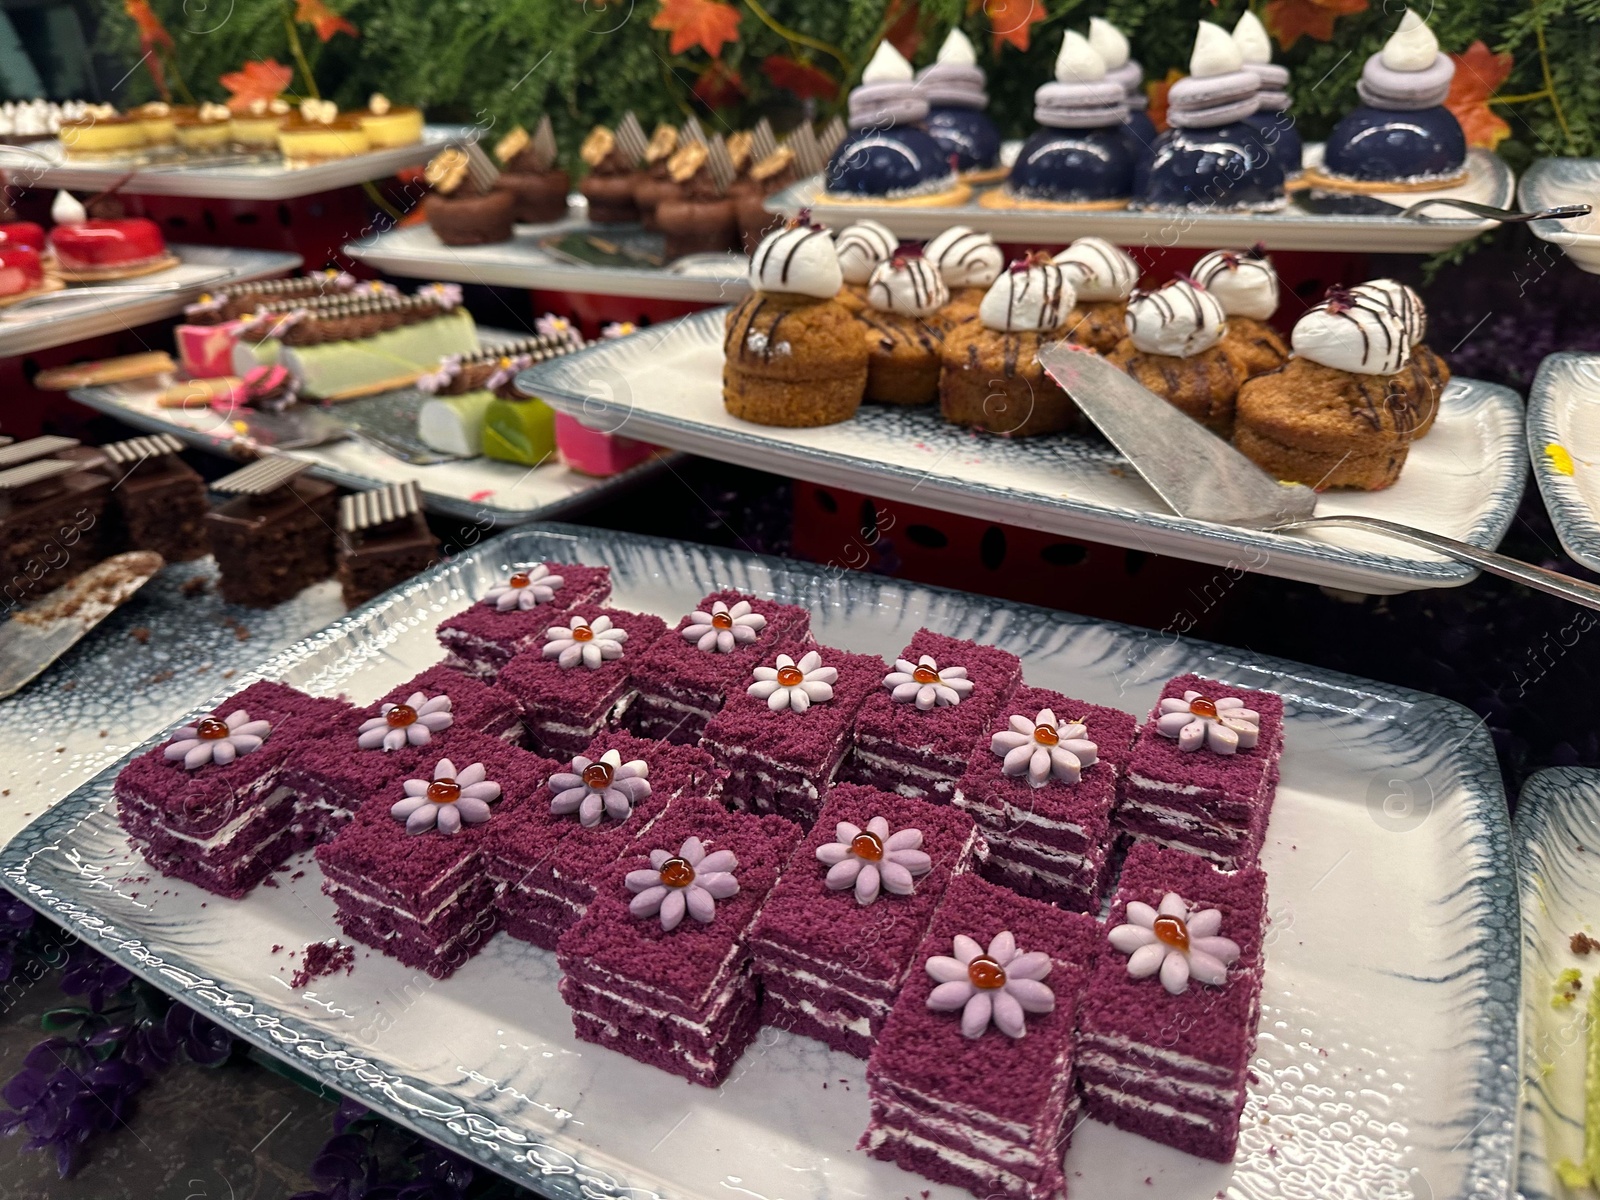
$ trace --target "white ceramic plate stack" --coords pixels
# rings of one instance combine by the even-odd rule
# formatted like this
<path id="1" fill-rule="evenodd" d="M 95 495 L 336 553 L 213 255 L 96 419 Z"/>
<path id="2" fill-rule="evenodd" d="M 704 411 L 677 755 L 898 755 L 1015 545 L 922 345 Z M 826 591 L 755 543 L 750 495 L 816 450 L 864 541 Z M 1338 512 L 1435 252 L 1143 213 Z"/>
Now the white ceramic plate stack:
<path id="1" fill-rule="evenodd" d="M 1527 212 L 1568 204 L 1587 203 L 1600 209 L 1600 159 L 1570 158 L 1543 158 L 1535 161 L 1518 183 L 1518 198 L 1522 210 Z M 1537 221 L 1529 224 L 1536 236 L 1561 247 L 1580 269 L 1600 274 L 1600 210 L 1585 217 L 1561 221 Z"/>

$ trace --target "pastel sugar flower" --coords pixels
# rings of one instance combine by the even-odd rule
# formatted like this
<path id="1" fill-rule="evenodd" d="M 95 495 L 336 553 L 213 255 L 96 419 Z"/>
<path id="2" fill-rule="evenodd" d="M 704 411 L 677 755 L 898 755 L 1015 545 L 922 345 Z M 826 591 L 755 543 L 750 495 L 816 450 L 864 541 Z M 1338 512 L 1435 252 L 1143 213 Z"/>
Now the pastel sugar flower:
<path id="1" fill-rule="evenodd" d="M 838 890 L 853 887 L 857 902 L 862 905 L 872 904 L 880 895 L 880 889 L 896 895 L 910 895 L 914 890 L 914 878 L 930 872 L 932 864 L 930 856 L 920 848 L 923 842 L 922 831 L 912 828 L 892 832 L 885 817 L 870 818 L 865 829 L 848 822 L 837 823 L 835 841 L 816 847 L 817 859 L 829 867 L 825 880 L 827 888 Z"/>
<path id="2" fill-rule="evenodd" d="M 1163 736 L 1177 740 L 1181 751 L 1192 752 L 1204 747 L 1217 754 L 1229 755 L 1256 747 L 1259 737 L 1259 713 L 1245 707 L 1244 701 L 1236 698 L 1224 698 L 1213 701 L 1198 691 L 1185 691 L 1183 698 L 1170 697 L 1160 700 L 1157 731 Z"/>
<path id="3" fill-rule="evenodd" d="M 721 601 L 714 601 L 710 612 L 696 611 L 690 614 L 690 623 L 681 631 L 684 639 L 694 643 L 701 652 L 731 653 L 737 646 L 753 643 L 767 624 L 766 617 L 753 612 L 749 602 L 740 600 L 731 607 Z"/>
<path id="4" fill-rule="evenodd" d="M 436 370 L 419 375 L 414 386 L 420 391 L 430 394 L 436 394 L 446 388 L 460 374 L 462 363 L 462 355 L 449 355 L 441 359 Z"/>
<path id="5" fill-rule="evenodd" d="M 564 578 L 551 573 L 547 565 L 540 563 L 511 573 L 506 583 L 491 588 L 482 601 L 502 612 L 517 610 L 526 611 L 553 600 L 555 591 L 564 586 Z"/>
<path id="6" fill-rule="evenodd" d="M 251 721 L 246 710 L 238 709 L 223 718 L 208 715 L 194 725 L 178 728 L 172 742 L 165 748 L 164 756 L 167 761 L 182 760 L 185 769 L 194 770 L 209 763 L 226 765 L 258 749 L 271 732 L 271 724 L 264 720 Z"/>
<path id="7" fill-rule="evenodd" d="M 618 750 L 612 749 L 593 759 L 580 755 L 573 758 L 568 771 L 551 775 L 549 786 L 553 794 L 550 810 L 555 815 L 577 814 L 582 825 L 589 828 L 598 825 L 603 815 L 618 821 L 627 820 L 635 806 L 651 796 L 651 786 L 648 780 L 648 764 L 642 760 L 622 761 Z"/>
<path id="8" fill-rule="evenodd" d="M 970 937 L 957 934 L 953 940 L 953 956 L 933 956 L 924 967 L 935 984 L 926 1001 L 928 1009 L 939 1012 L 961 1011 L 961 1033 L 970 1040 L 983 1036 L 991 1022 L 1008 1037 L 1021 1038 L 1025 1033 L 1025 1014 L 1047 1014 L 1055 1008 L 1055 995 L 1043 981 L 1053 967 L 1048 955 L 1041 952 L 1021 953 L 1012 934 L 1004 930 L 992 939 L 987 950 Z"/>
<path id="9" fill-rule="evenodd" d="M 1128 975 L 1140 979 L 1159 974 L 1162 985 L 1171 995 L 1183 994 L 1191 977 L 1216 988 L 1226 984 L 1227 969 L 1237 961 L 1241 951 L 1237 943 L 1220 935 L 1223 915 L 1214 907 L 1191 912 L 1181 896 L 1168 892 L 1157 909 L 1138 901 L 1128 903 L 1125 922 L 1108 932 L 1109 944 L 1128 957 Z"/>
<path id="10" fill-rule="evenodd" d="M 574 341 L 582 341 L 576 328 L 568 318 L 548 313 L 535 318 L 535 330 L 538 335 L 547 338 Z"/>
<path id="11" fill-rule="evenodd" d="M 993 734 L 990 751 L 1003 759 L 1002 772 L 1009 777 L 1026 776 L 1031 787 L 1041 788 L 1052 780 L 1075 785 L 1081 780 L 1081 770 L 1097 762 L 1097 745 L 1086 737 L 1086 727 L 1078 721 L 1060 725 L 1051 709 L 1042 709 L 1034 720 L 1016 714 L 1009 718 L 1009 729 Z"/>
<path id="12" fill-rule="evenodd" d="M 947 667 L 941 670 L 932 656 L 924 655 L 914 664 L 904 659 L 897 660 L 895 670 L 884 677 L 884 685 L 890 689 L 892 698 L 899 702 L 914 702 L 919 710 L 927 711 L 937 707 L 957 705 L 972 692 L 974 687 L 964 667 Z"/>
<path id="13" fill-rule="evenodd" d="M 423 746 L 431 742 L 433 733 L 441 732 L 454 724 L 450 698 L 443 694 L 430 698 L 420 691 L 412 693 L 403 703 L 383 703 L 379 716 L 365 720 L 358 731 L 358 747 L 367 750 L 381 748 L 387 752 L 399 749 L 406 745 Z"/>
<path id="14" fill-rule="evenodd" d="M 625 878 L 626 888 L 635 894 L 628 910 L 637 918 L 659 917 L 662 929 L 669 932 L 678 927 L 686 914 L 701 923 L 710 923 L 715 917 L 715 901 L 731 898 L 740 888 L 733 874 L 738 866 L 736 856 L 728 849 L 707 854 L 699 837 L 691 836 L 684 841 L 676 855 L 660 848 L 650 852 L 650 868 L 629 872 Z"/>
<path id="15" fill-rule="evenodd" d="M 487 779 L 487 771 L 481 763 L 474 763 L 459 772 L 449 759 L 441 759 L 436 766 L 431 780 L 408 779 L 402 784 L 406 796 L 391 807 L 391 817 L 405 822 L 407 833 L 415 835 L 433 828 L 446 835 L 456 835 L 464 824 L 479 824 L 490 820 L 489 804 L 501 797 L 501 785 Z"/>
<path id="16" fill-rule="evenodd" d="M 563 669 L 581 665 L 595 670 L 604 663 L 623 657 L 627 631 L 613 626 L 610 618 L 604 615 L 597 616 L 592 623 L 575 614 L 566 626 L 556 625 L 547 629 L 542 655 L 546 659 L 554 658 Z"/>
<path id="17" fill-rule="evenodd" d="M 838 673 L 836 668 L 822 665 L 820 653 L 811 651 L 801 657 L 798 663 L 788 654 L 778 654 L 775 667 L 759 666 L 753 670 L 756 681 L 747 687 L 747 695 L 765 700 L 770 710 L 775 712 L 787 709 L 803 714 L 814 703 L 825 703 L 833 698 L 833 684 L 837 682 Z"/>

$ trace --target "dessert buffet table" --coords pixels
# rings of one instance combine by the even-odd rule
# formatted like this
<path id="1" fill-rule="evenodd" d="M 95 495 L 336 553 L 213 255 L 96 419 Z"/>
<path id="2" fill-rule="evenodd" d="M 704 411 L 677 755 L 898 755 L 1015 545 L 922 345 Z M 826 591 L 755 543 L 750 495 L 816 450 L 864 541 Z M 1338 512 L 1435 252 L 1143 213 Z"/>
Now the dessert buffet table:
<path id="1" fill-rule="evenodd" d="M 1030 685 L 1065 688 L 1089 701 L 1142 712 L 1171 674 L 1190 670 L 1285 697 L 1287 738 L 1274 817 L 1261 860 L 1270 882 L 1271 919 L 1260 1028 L 1236 1161 L 1208 1164 L 1092 1121 L 1077 1126 L 1064 1168 L 1075 1190 L 1105 1200 L 1152 1196 L 1205 1200 L 1221 1192 L 1255 1200 L 1297 1193 L 1351 1198 L 1404 1193 L 1425 1178 L 1433 1195 L 1488 1200 L 1510 1190 L 1516 1103 L 1516 912 L 1505 805 L 1490 740 L 1473 713 L 1437 698 L 1243 653 L 1056 613 L 699 547 L 559 526 L 515 532 L 477 547 L 265 662 L 259 672 L 317 694 L 375 698 L 440 658 L 434 627 L 501 582 L 514 564 L 543 560 L 610 566 L 616 605 L 673 619 L 711 589 L 730 587 L 806 606 L 820 643 L 892 657 L 922 625 L 1020 653 Z M 460 1154 L 553 1196 L 900 1196 L 958 1200 L 966 1192 L 911 1175 L 855 1150 L 869 1114 L 862 1062 L 788 1033 L 765 1029 L 720 1089 L 687 1088 L 674 1076 L 575 1040 L 552 955 L 501 934 L 450 978 L 433 983 L 379 953 L 357 950 L 356 968 L 300 993 L 278 983 L 272 950 L 327 938 L 335 911 L 309 855 L 239 902 L 153 881 L 118 822 L 111 791 L 115 768 L 100 773 L 8 844 L 0 860 L 6 885 L 106 955 L 167 989 L 232 1032 Z M 1395 825 L 1383 803 L 1397 778 L 1429 799 L 1425 819 Z M 1403 830 L 1406 871 L 1388 869 Z"/>

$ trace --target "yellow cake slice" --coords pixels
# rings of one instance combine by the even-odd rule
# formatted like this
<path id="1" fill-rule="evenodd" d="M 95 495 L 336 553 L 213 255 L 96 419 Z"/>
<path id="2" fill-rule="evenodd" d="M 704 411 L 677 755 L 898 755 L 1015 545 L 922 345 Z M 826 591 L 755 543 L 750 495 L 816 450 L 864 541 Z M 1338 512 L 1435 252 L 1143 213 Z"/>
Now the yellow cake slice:
<path id="1" fill-rule="evenodd" d="M 302 102 L 298 113 L 290 115 L 278 132 L 278 147 L 289 165 L 308 165 L 351 157 L 368 152 L 372 146 L 358 116 L 340 113 L 331 101 L 306 100 Z"/>
<path id="2" fill-rule="evenodd" d="M 421 140 L 423 129 L 423 113 L 415 107 L 394 105 L 381 93 L 374 93 L 370 99 L 368 109 L 358 115 L 361 124 L 368 137 L 372 148 L 376 149 L 413 144 Z"/>
<path id="3" fill-rule="evenodd" d="M 143 122 L 131 117 L 119 115 L 108 105 L 88 111 L 83 117 L 61 123 L 59 136 L 66 155 L 71 158 L 91 158 L 123 155 L 143 148 L 147 144 Z"/>

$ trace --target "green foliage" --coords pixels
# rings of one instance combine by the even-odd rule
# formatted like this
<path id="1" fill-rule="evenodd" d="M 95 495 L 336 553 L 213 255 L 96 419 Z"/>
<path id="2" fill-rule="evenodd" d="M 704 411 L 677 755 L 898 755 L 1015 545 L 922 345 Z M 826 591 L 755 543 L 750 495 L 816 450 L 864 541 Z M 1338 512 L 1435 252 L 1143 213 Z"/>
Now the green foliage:
<path id="1" fill-rule="evenodd" d="M 807 115 L 820 118 L 842 111 L 846 92 L 904 0 L 765 0 L 758 4 L 779 30 L 762 21 L 752 0 L 731 0 L 742 12 L 739 41 L 724 47 L 724 65 L 741 80 L 743 99 L 713 116 L 696 98 L 692 88 L 711 60 L 700 49 L 669 55 L 667 32 L 650 28 L 659 0 L 333 0 L 331 7 L 361 29 L 358 39 L 340 35 L 323 45 L 307 25 L 299 33 L 323 94 L 346 106 L 360 105 L 373 90 L 425 108 L 433 120 L 477 121 L 497 130 L 532 123 L 547 110 L 569 158 L 590 126 L 613 122 L 631 107 L 647 127 L 696 112 L 711 126 L 741 127 L 765 112 L 780 129 Z M 1600 0 L 1456 0 L 1433 8 L 1428 18 L 1445 49 L 1460 52 L 1476 39 L 1515 55 L 1515 69 L 1499 94 L 1530 98 L 1494 108 L 1514 130 L 1500 151 L 1517 167 L 1546 154 L 1600 154 Z M 963 0 L 921 0 L 915 62 L 928 62 L 951 24 L 959 23 L 978 48 L 989 75 L 992 114 L 1008 137 L 1031 131 L 1034 88 L 1049 77 L 1062 30 L 1103 14 L 1127 31 L 1151 82 L 1186 66 L 1197 19 L 1232 24 L 1249 0 L 1049 0 L 1047 18 L 1033 26 L 1029 51 L 994 44 L 986 7 Z M 291 60 L 284 23 L 294 0 L 155 0 L 154 7 L 175 37 L 180 71 L 199 99 L 226 99 L 217 77 L 250 59 Z M 1320 138 L 1355 101 L 1355 83 L 1366 57 L 1380 47 L 1398 19 L 1402 0 L 1376 0 L 1366 12 L 1339 18 L 1331 44 L 1302 38 L 1279 59 L 1292 70 L 1295 112 L 1308 139 Z M 774 54 L 813 64 L 842 83 L 835 99 L 803 103 L 768 80 L 761 63 Z M 100 49 L 133 63 L 139 55 L 137 36 L 120 0 L 101 0 Z M 154 94 L 145 72 L 134 71 L 120 100 L 130 104 Z M 843 60 L 789 37 L 793 32 L 836 50 Z M 1541 37 L 1558 106 L 1549 99 Z"/>

